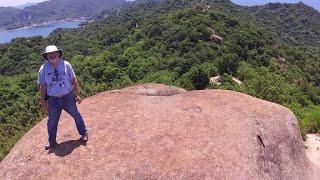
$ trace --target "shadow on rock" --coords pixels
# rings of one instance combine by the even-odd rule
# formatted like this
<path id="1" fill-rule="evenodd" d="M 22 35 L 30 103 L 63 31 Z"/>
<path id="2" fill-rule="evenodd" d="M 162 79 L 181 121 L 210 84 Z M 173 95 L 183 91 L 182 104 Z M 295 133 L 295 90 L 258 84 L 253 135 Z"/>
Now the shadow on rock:
<path id="1" fill-rule="evenodd" d="M 66 156 L 72 153 L 73 151 L 74 150 L 82 145 L 86 146 L 86 143 L 82 142 L 79 140 L 69 140 L 56 145 L 54 148 L 50 149 L 48 153 L 55 153 L 55 155 L 62 157 Z"/>

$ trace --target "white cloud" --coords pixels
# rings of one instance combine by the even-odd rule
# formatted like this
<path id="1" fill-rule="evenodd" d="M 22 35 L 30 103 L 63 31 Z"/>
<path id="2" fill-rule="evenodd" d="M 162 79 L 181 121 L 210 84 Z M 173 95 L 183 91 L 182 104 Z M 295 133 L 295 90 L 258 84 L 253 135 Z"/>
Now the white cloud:
<path id="1" fill-rule="evenodd" d="M 6 7 L 7 6 L 16 6 L 28 3 L 36 3 L 41 2 L 46 0 L 0 0 L 0 6 Z"/>

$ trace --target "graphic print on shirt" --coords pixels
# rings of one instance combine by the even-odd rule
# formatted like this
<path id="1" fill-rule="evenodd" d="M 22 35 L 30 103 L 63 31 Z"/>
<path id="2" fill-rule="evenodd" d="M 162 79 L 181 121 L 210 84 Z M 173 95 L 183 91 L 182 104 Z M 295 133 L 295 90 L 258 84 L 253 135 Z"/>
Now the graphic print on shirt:
<path id="1" fill-rule="evenodd" d="M 64 72 L 59 72 L 56 68 L 54 71 L 47 74 L 48 76 L 49 78 L 50 76 L 51 81 L 49 85 L 50 88 L 54 87 L 58 87 L 63 88 L 66 86 L 65 77 L 66 73 Z"/>

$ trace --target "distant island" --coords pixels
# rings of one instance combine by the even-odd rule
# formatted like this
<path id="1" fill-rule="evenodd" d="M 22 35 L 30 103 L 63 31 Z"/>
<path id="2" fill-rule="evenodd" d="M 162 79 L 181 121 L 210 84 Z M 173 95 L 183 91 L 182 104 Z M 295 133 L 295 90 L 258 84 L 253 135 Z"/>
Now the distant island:
<path id="1" fill-rule="evenodd" d="M 0 7 L 0 30 L 9 30 L 38 25 L 42 23 L 67 19 L 75 19 L 83 17 L 89 17 L 105 9 L 113 8 L 121 5 L 125 3 L 125 0 L 107 0 L 109 1 L 101 0 L 97 0 L 93 1 L 89 0 L 49 0 L 51 1 L 46 1 L 33 5 L 24 7 L 23 9 L 19 9 L 19 7 Z"/>

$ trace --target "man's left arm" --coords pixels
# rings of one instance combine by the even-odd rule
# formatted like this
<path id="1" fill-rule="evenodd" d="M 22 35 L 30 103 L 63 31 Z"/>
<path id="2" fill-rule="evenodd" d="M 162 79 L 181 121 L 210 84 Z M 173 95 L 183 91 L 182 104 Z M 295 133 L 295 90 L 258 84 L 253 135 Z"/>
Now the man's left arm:
<path id="1" fill-rule="evenodd" d="M 71 80 L 71 82 L 73 85 L 74 89 L 76 93 L 76 99 L 78 104 L 80 104 L 82 100 L 81 97 L 81 92 L 79 84 L 76 76 L 71 64 L 67 62 L 66 61 L 67 65 L 68 74 Z"/>
<path id="2" fill-rule="evenodd" d="M 82 100 L 81 97 L 81 92 L 79 84 L 76 76 L 74 76 L 73 80 L 72 78 L 72 83 L 74 87 L 74 89 L 76 93 L 76 97 L 78 104 L 80 104 Z"/>

